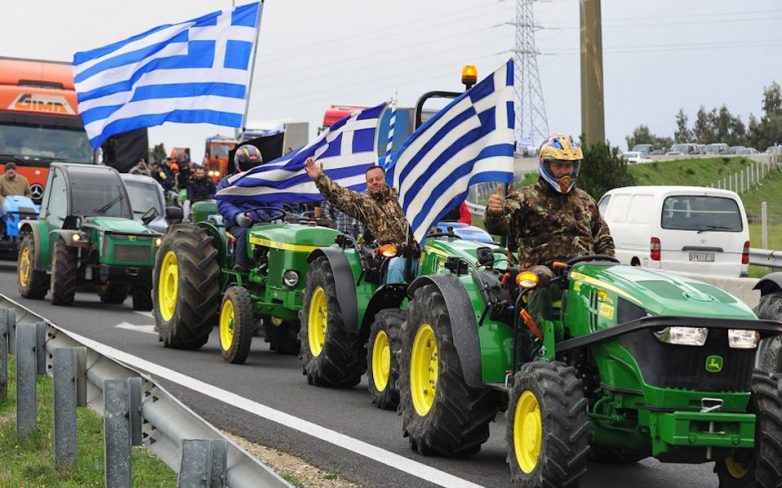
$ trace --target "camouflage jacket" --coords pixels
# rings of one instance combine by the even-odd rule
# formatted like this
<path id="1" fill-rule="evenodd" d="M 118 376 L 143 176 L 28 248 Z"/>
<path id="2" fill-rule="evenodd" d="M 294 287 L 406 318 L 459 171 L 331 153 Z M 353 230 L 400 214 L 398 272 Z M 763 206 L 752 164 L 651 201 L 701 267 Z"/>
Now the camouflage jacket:
<path id="1" fill-rule="evenodd" d="M 342 212 L 360 221 L 372 234 L 378 242 L 401 244 L 406 242 L 409 226 L 399 202 L 396 190 L 392 188 L 386 188 L 376 194 L 360 193 L 344 188 L 333 181 L 325 175 L 321 175 L 315 181 L 316 186 L 324 197 L 335 207 Z"/>
<path id="2" fill-rule="evenodd" d="M 589 194 L 577 188 L 567 194 L 563 195 L 550 189 L 547 184 L 539 181 L 535 184 L 521 188 L 518 192 L 509 194 L 506 198 L 503 214 L 491 215 L 487 211 L 484 223 L 487 231 L 494 234 L 507 235 L 509 240 L 518 239 L 518 255 L 520 268 L 528 268 L 540 264 L 550 266 L 554 260 L 567 260 L 581 255 L 595 254 L 614 255 L 614 244 L 607 225 L 598 212 L 597 205 Z"/>

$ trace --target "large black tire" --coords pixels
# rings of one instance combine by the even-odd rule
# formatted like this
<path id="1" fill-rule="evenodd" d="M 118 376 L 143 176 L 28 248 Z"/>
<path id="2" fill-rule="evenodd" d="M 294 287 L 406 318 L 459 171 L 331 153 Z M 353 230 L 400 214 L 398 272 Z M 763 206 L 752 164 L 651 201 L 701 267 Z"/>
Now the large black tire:
<path id="1" fill-rule="evenodd" d="M 759 346 L 758 353 L 758 368 L 771 372 L 782 373 L 782 336 L 773 336 L 762 340 Z M 756 311 L 758 318 L 782 321 L 782 290 L 762 296 Z"/>
<path id="2" fill-rule="evenodd" d="M 31 235 L 25 235 L 22 239 L 20 246 L 18 257 L 18 271 L 17 275 L 18 287 L 21 296 L 25 298 L 36 299 L 43 299 L 49 288 L 49 280 L 45 271 L 39 271 L 35 269 L 36 254 L 34 242 Z"/>
<path id="3" fill-rule="evenodd" d="M 743 487 L 776 488 L 780 486 L 782 470 L 782 395 L 780 381 L 778 376 L 762 370 L 755 370 L 752 379 L 750 409 L 756 416 L 755 444 L 754 448 L 734 452 L 733 457 L 717 462 L 714 469 L 718 476 L 720 488 L 739 488 Z"/>
<path id="4" fill-rule="evenodd" d="M 126 285 L 110 285 L 103 285 L 98 288 L 98 294 L 102 303 L 113 304 L 122 304 L 127 298 L 128 290 Z"/>
<path id="5" fill-rule="evenodd" d="M 154 273 L 153 292 L 154 313 L 159 339 L 166 347 L 195 350 L 205 345 L 219 311 L 220 295 L 218 252 L 214 245 L 213 240 L 204 230 L 189 224 L 176 224 L 166 233 L 157 254 Z"/>
<path id="6" fill-rule="evenodd" d="M 535 488 L 547 486 L 566 487 L 577 486 L 580 478 L 586 473 L 589 450 L 589 423 L 587 414 L 588 402 L 584 397 L 582 384 L 575 369 L 558 362 L 540 362 L 526 363 L 515 375 L 506 416 L 507 420 L 506 437 L 508 453 L 507 458 L 510 468 L 512 481 L 526 488 Z"/>
<path id="7" fill-rule="evenodd" d="M 238 286 L 232 286 L 225 292 L 220 310 L 219 327 L 219 339 L 222 357 L 225 362 L 236 364 L 243 364 L 246 360 L 249 353 L 253 335 L 257 327 L 256 322 L 253 318 L 253 309 L 250 294 L 246 288 Z"/>
<path id="8" fill-rule="evenodd" d="M 132 290 L 132 304 L 133 310 L 142 311 L 151 311 L 153 308 L 152 291 L 148 285 L 135 285 Z"/>
<path id="9" fill-rule="evenodd" d="M 301 347 L 299 338 L 300 324 L 298 320 L 290 321 L 283 321 L 280 323 L 278 319 L 266 316 L 263 320 L 264 324 L 264 334 L 265 339 L 270 345 L 270 350 L 281 354 L 294 355 L 299 353 Z"/>
<path id="10" fill-rule="evenodd" d="M 416 289 L 408 310 L 408 318 L 402 329 L 402 343 L 398 384 L 400 391 L 400 408 L 403 419 L 404 436 L 408 437 L 412 448 L 425 455 L 435 454 L 445 456 L 464 457 L 476 454 L 489 436 L 489 423 L 494 419 L 498 409 L 499 395 L 497 391 L 483 388 L 472 388 L 467 385 L 462 372 L 461 362 L 453 342 L 450 316 L 441 292 L 435 285 L 430 284 Z"/>
<path id="11" fill-rule="evenodd" d="M 389 410 L 396 410 L 400 397 L 397 382 L 399 374 L 399 363 L 398 356 L 401 351 L 401 326 L 407 319 L 407 311 L 398 309 L 388 309 L 378 312 L 371 327 L 367 350 L 367 367 L 368 389 L 372 403 L 379 408 Z"/>
<path id="12" fill-rule="evenodd" d="M 299 357 L 302 361 L 303 371 L 309 383 L 314 385 L 344 388 L 352 387 L 359 383 L 366 369 L 365 352 L 359 333 L 355 325 L 344 323 L 340 306 L 337 300 L 335 279 L 327 257 L 321 256 L 314 260 L 307 275 L 307 284 L 303 296 L 304 306 L 300 313 L 301 328 L 299 335 L 301 346 Z M 353 287 L 353 283 L 339 285 Z"/>
<path id="13" fill-rule="evenodd" d="M 63 241 L 58 239 L 54 244 L 52 269 L 51 280 L 51 301 L 53 305 L 69 306 L 73 304 L 78 281 L 78 256 L 76 248 L 67 246 Z"/>

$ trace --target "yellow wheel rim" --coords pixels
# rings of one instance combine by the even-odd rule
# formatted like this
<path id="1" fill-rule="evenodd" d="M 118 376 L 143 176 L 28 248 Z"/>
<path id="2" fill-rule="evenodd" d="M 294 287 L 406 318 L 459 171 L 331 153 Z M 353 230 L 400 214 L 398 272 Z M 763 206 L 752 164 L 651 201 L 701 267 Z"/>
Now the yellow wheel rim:
<path id="1" fill-rule="evenodd" d="M 737 460 L 732 457 L 727 457 L 724 462 L 726 469 L 731 476 L 735 479 L 740 479 L 745 477 L 749 469 L 749 463 Z"/>
<path id="2" fill-rule="evenodd" d="M 160 314 L 165 321 L 170 321 L 173 317 L 176 309 L 176 305 L 178 290 L 178 261 L 174 251 L 171 250 L 166 253 L 162 262 L 161 269 L 159 273 L 158 292 Z"/>
<path id="3" fill-rule="evenodd" d="M 319 356 L 323 349 L 326 340 L 327 324 L 327 299 L 325 290 L 321 287 L 317 287 L 314 291 L 310 300 L 310 305 L 308 319 L 308 340 L 311 353 L 315 357 Z"/>
<path id="4" fill-rule="evenodd" d="M 537 399 L 531 391 L 525 391 L 518 400 L 514 413 L 513 424 L 513 434 L 515 454 L 519 466 L 524 473 L 529 474 L 536 468 L 542 445 L 543 433 L 540 408 Z"/>
<path id="5" fill-rule="evenodd" d="M 426 416 L 432 408 L 435 400 L 439 370 L 437 341 L 435 333 L 431 325 L 424 323 L 419 328 L 415 337 L 411 353 L 410 378 L 412 402 L 417 413 L 421 416 Z"/>
<path id="6" fill-rule="evenodd" d="M 379 330 L 372 346 L 372 370 L 373 380 L 375 387 L 378 391 L 384 391 L 388 384 L 390 374 L 391 362 L 391 353 L 389 337 L 384 330 Z"/>
<path id="7" fill-rule="evenodd" d="M 235 327 L 235 312 L 233 302 L 229 299 L 225 299 L 221 308 L 219 327 L 220 343 L 223 351 L 229 351 L 233 342 Z"/>
<path id="8" fill-rule="evenodd" d="M 27 287 L 29 283 L 31 278 L 32 266 L 32 262 L 30 250 L 27 246 L 21 250 L 21 252 L 19 256 L 18 271 L 19 282 L 22 287 Z"/>

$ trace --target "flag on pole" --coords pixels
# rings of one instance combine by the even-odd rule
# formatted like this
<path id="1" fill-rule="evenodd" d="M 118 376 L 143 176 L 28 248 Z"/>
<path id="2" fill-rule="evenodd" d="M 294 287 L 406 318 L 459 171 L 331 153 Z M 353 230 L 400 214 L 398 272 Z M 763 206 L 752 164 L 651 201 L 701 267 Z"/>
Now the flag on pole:
<path id="1" fill-rule="evenodd" d="M 387 179 L 390 185 L 398 189 L 401 205 L 411 226 L 413 235 L 418 242 L 423 242 L 427 232 L 444 215 L 465 199 L 469 186 L 481 182 L 511 183 L 513 179 L 513 165 L 514 143 L 513 61 L 509 60 L 506 64 L 449 104 L 412 134 L 393 157 L 393 164 L 387 170 Z"/>
<path id="2" fill-rule="evenodd" d="M 275 160 L 230 177 L 228 186 L 220 190 L 214 197 L 219 200 L 237 200 L 242 202 L 253 201 L 260 205 L 278 202 L 297 203 L 318 202 L 324 199 L 317 188 L 304 169 L 306 160 L 310 157 L 323 163 L 325 174 L 343 187 L 356 191 L 364 191 L 366 187 L 365 170 L 377 163 L 378 127 L 387 104 L 383 104 L 355 113 L 338 121 L 309 145 L 285 155 Z"/>
<path id="3" fill-rule="evenodd" d="M 162 25 L 121 41 L 74 55 L 73 67 L 79 112 L 94 150 L 109 136 L 135 129 L 160 125 L 166 122 L 191 123 L 207 123 L 232 127 L 242 127 L 251 74 L 250 63 L 257 37 L 262 7 L 261 3 L 252 3 L 229 10 L 215 12 L 182 23 Z"/>

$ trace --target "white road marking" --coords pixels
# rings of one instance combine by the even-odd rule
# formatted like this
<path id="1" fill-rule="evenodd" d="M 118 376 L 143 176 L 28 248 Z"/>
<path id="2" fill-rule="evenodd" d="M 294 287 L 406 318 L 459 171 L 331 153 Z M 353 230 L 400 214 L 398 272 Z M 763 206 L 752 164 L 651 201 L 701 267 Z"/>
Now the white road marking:
<path id="1" fill-rule="evenodd" d="M 148 318 L 154 318 L 153 313 L 148 311 L 133 311 L 136 313 L 140 315 L 144 316 Z"/>
<path id="2" fill-rule="evenodd" d="M 114 327 L 118 328 L 140 332 L 150 334 L 157 335 L 157 333 L 154 329 L 154 325 L 138 325 L 132 324 L 128 322 L 122 322 Z"/>
<path id="3" fill-rule="evenodd" d="M 101 354 L 134 368 L 140 369 L 220 401 L 332 444 L 440 486 L 458 488 L 478 488 L 482 486 L 448 473 L 381 448 L 256 402 L 167 368 L 71 332 L 65 332 L 78 341 Z"/>

